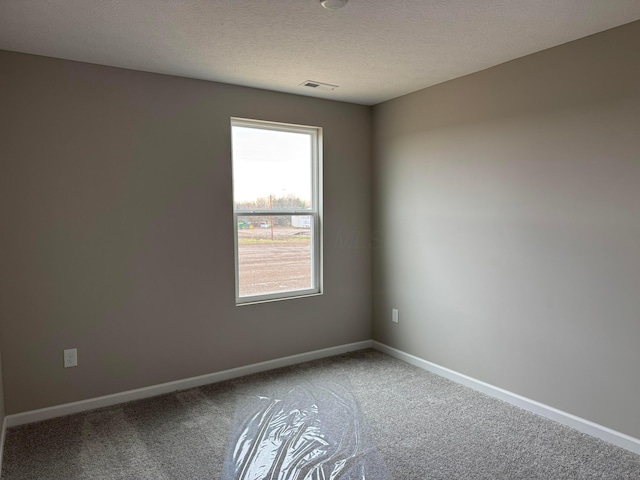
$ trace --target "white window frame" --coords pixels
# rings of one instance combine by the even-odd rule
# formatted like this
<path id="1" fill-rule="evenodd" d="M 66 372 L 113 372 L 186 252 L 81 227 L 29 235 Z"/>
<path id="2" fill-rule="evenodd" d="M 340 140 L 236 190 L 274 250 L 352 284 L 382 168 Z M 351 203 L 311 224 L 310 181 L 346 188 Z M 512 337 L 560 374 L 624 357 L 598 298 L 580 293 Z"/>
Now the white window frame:
<path id="1" fill-rule="evenodd" d="M 323 225 L 322 218 L 322 128 L 318 127 L 232 117 L 230 132 L 232 138 L 232 130 L 233 126 L 307 134 L 311 136 L 311 210 L 241 210 L 235 208 L 235 196 L 233 196 L 233 211 L 235 278 L 235 298 L 237 306 L 251 304 L 297 298 L 323 294 L 323 251 L 322 242 L 323 236 L 322 229 Z M 239 292 L 239 263 L 238 240 L 238 218 L 242 216 L 261 216 L 265 217 L 295 215 L 312 217 L 311 254 L 311 288 L 299 290 L 291 290 L 267 294 L 246 296 L 240 297 Z M 231 156 L 233 172 L 233 143 Z"/>

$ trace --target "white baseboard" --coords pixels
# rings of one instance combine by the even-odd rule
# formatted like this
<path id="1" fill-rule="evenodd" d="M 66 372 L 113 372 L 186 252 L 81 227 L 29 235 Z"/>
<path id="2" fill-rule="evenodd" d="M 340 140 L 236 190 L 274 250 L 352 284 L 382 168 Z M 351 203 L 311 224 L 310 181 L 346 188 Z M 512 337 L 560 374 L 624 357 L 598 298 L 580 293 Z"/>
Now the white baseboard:
<path id="1" fill-rule="evenodd" d="M 223 381 L 251 374 L 323 358 L 372 347 L 372 340 L 363 341 L 314 351 L 280 358 L 250 365 L 190 378 L 123 392 L 70 403 L 16 414 L 7 415 L 4 422 L 6 427 L 11 427 L 104 407 L 178 391 Z"/>
<path id="2" fill-rule="evenodd" d="M 574 428 L 574 429 L 640 455 L 640 440 L 609 428 L 541 403 L 446 368 L 373 340 L 373 348 L 396 358 L 483 393 L 562 424 Z"/>
<path id="3" fill-rule="evenodd" d="M 3 456 L 5 441 L 7 425 L 7 421 L 5 416 L 2 422 L 0 434 L 0 470 L 1 470 L 3 463 Z"/>
<path id="4" fill-rule="evenodd" d="M 443 377 L 575 429 L 640 455 L 640 440 L 609 428 L 473 378 L 372 340 L 367 340 L 286 357 L 195 377 L 61 405 L 6 416 L 2 423 L 0 435 L 0 465 L 2 465 L 2 456 L 7 428 L 127 402 L 219 382 L 251 374 L 363 349 L 372 348 Z"/>

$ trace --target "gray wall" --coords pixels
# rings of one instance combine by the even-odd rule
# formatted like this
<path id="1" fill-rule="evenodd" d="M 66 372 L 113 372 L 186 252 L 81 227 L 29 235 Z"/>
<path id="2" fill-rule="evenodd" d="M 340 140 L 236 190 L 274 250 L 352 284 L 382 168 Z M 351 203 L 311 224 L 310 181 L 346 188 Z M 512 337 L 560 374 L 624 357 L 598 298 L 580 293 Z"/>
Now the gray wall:
<path id="1" fill-rule="evenodd" d="M 640 21 L 380 104 L 373 109 L 374 335 L 374 339 L 454 370 L 640 438 L 640 418 L 638 414 L 640 346 Z M 390 323 L 392 307 L 399 308 L 400 324 Z"/>
<path id="2" fill-rule="evenodd" d="M 3 173 L 0 177 L 1 248 L 0 311 L 6 407 L 8 414 L 99 396 L 371 338 L 371 258 L 369 246 L 351 241 L 360 232 L 370 232 L 370 108 L 266 91 L 0 51 L 0 155 Z M 324 255 L 325 295 L 251 306 L 235 307 L 229 122 L 231 116 L 313 125 L 324 127 L 325 250 Z M 62 369 L 62 349 L 78 347 L 79 368 Z"/>

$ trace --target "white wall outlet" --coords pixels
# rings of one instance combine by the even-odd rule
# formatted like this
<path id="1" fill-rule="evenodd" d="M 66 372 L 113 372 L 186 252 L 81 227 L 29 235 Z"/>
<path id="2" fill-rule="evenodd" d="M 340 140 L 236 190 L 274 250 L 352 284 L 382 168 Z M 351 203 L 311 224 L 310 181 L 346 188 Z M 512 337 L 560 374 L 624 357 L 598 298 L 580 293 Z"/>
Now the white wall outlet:
<path id="1" fill-rule="evenodd" d="M 392 322 L 397 323 L 399 323 L 398 309 L 392 309 Z"/>
<path id="2" fill-rule="evenodd" d="M 77 354 L 77 349 L 75 348 L 73 349 L 68 349 L 64 350 L 64 366 L 65 368 L 74 367 L 78 365 Z"/>

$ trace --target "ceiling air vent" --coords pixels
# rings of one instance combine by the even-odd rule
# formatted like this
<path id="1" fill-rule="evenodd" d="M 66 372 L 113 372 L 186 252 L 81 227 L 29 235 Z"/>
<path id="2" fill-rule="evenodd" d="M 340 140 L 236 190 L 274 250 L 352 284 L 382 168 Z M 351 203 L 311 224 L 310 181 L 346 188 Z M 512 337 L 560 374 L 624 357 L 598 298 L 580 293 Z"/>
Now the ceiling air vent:
<path id="1" fill-rule="evenodd" d="M 338 88 L 338 86 L 321 82 L 309 80 L 308 80 L 304 82 L 299 85 L 302 86 L 319 90 L 329 91 L 333 91 L 334 89 Z"/>

